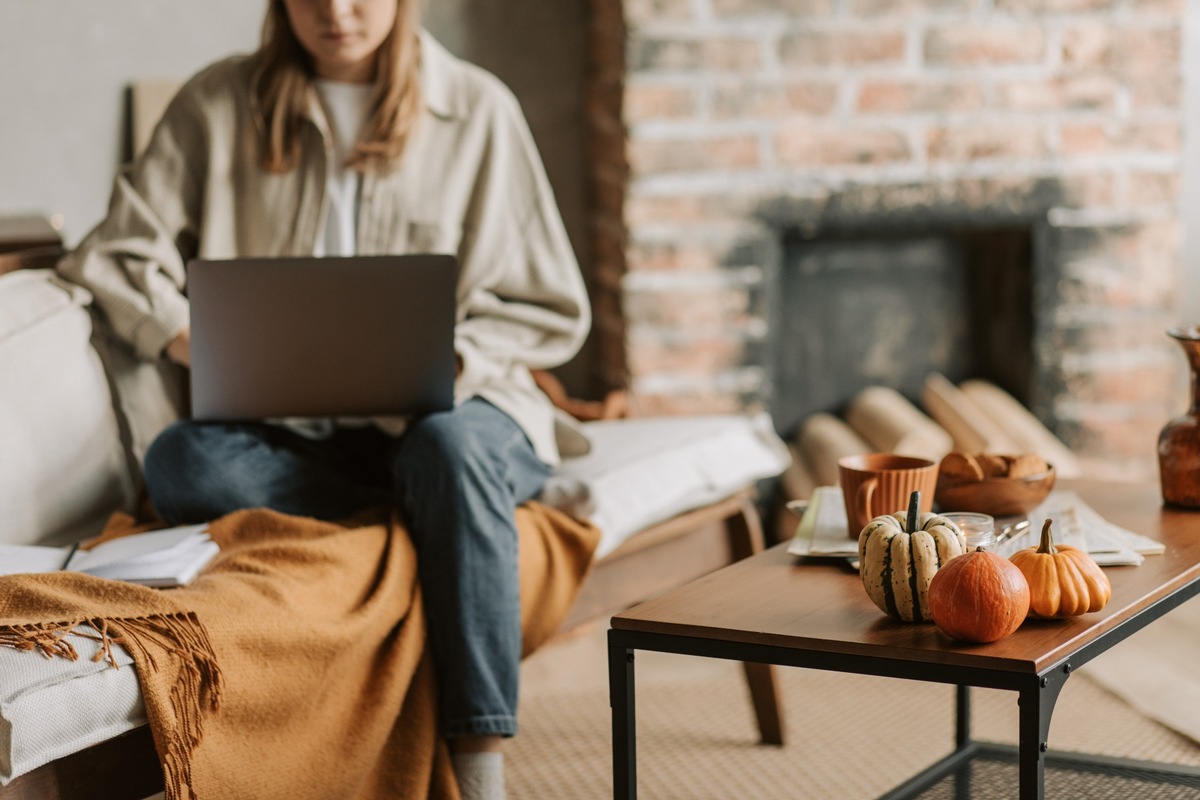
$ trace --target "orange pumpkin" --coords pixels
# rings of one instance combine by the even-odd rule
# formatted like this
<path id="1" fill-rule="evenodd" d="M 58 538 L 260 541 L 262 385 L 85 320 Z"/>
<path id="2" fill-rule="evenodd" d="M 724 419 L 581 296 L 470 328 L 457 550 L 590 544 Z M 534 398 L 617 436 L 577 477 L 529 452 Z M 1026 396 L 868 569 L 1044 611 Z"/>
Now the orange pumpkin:
<path id="1" fill-rule="evenodd" d="M 1012 555 L 1011 560 L 1026 577 L 1031 593 L 1030 616 L 1042 618 L 1064 618 L 1097 611 L 1103 608 L 1111 597 L 1111 585 L 1107 576 L 1086 552 L 1068 545 L 1055 545 L 1052 534 L 1052 520 L 1047 518 L 1043 527 L 1039 546 L 1025 549 Z"/>
<path id="2" fill-rule="evenodd" d="M 997 641 L 1013 633 L 1027 617 L 1030 599 L 1030 588 L 1023 574 L 1011 562 L 996 554 L 979 549 L 951 559 L 934 574 L 928 592 L 930 612 L 936 625 L 951 638 L 980 643 Z"/>

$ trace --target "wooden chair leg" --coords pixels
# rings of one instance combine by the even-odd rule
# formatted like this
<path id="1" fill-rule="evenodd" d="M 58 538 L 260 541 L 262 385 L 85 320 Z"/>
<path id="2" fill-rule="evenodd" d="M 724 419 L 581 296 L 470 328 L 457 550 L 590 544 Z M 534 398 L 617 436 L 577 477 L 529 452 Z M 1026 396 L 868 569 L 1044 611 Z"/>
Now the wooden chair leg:
<path id="1" fill-rule="evenodd" d="M 762 744 L 784 745 L 783 722 L 779 705 L 774 665 L 742 662 L 760 734 L 760 740 Z"/>
<path id="2" fill-rule="evenodd" d="M 784 741 L 783 719 L 780 710 L 774 665 L 744 662 L 743 666 L 760 734 L 761 742 L 765 744 L 782 745 Z M 764 537 L 760 518 L 752 500 L 746 497 L 742 503 L 740 512 L 728 518 L 726 524 L 733 560 L 739 560 L 764 550 Z"/>

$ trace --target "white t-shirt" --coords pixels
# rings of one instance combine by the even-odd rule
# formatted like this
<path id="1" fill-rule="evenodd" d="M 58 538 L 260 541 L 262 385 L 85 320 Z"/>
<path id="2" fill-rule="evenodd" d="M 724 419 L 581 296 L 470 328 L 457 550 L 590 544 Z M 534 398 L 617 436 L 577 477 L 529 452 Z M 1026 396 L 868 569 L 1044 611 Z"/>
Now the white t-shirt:
<path id="1" fill-rule="evenodd" d="M 332 130 L 332 156 L 328 165 L 325 218 L 318 228 L 319 234 L 314 243 L 314 256 L 351 256 L 356 254 L 358 204 L 361 174 L 344 166 L 368 116 L 372 84 L 348 83 L 317 79 L 315 85 Z M 329 437 L 337 424 L 359 426 L 370 424 L 367 420 L 320 418 L 288 418 L 274 421 L 306 437 L 319 439 Z"/>
<path id="2" fill-rule="evenodd" d="M 317 79 L 315 85 L 332 129 L 333 153 L 327 176 L 327 203 L 324 222 L 314 246 L 314 256 L 350 256 L 356 253 L 356 225 L 361 174 L 344 166 L 367 119 L 373 84 L 349 83 Z"/>

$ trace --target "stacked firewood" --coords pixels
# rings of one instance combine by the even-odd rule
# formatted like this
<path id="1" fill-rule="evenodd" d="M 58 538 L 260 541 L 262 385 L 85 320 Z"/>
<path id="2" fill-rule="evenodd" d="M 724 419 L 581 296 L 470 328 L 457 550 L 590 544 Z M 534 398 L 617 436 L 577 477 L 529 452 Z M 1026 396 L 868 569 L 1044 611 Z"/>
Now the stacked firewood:
<path id="1" fill-rule="evenodd" d="M 1082 473 L 1078 459 L 1045 425 L 1009 393 L 985 380 L 968 380 L 957 386 L 936 372 L 926 379 L 918 406 L 893 389 L 875 385 L 859 392 L 840 417 L 830 413 L 819 413 L 806 418 L 789 444 L 793 462 L 782 479 L 783 502 L 808 499 L 817 486 L 838 484 L 837 460 L 845 456 L 876 452 L 891 452 L 939 461 L 950 451 L 1004 454 L 1036 454 L 1055 467 L 1058 477 L 1077 477 Z M 783 512 L 778 514 L 780 538 L 789 538 L 794 531 L 796 517 Z"/>

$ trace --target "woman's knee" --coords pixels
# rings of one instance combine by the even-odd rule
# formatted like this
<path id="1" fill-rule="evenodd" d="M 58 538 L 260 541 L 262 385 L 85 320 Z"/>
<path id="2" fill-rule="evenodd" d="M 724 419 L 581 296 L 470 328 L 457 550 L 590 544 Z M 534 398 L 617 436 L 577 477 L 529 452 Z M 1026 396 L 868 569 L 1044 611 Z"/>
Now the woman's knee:
<path id="1" fill-rule="evenodd" d="M 204 451 L 198 440 L 203 437 L 197 433 L 197 426 L 182 419 L 172 424 L 158 434 L 147 449 L 143 461 L 143 468 L 148 481 L 161 479 L 169 480 L 183 474 L 188 465 L 194 465 L 196 461 L 195 455 Z"/>
<path id="2" fill-rule="evenodd" d="M 412 426 L 398 448 L 393 463 L 394 485 L 404 507 L 420 498 L 484 494 L 504 498 L 512 507 L 537 493 L 550 470 L 537 456 L 523 431 L 510 417 L 486 401 L 476 400 L 464 404 L 453 411 L 429 416 Z"/>
<path id="3" fill-rule="evenodd" d="M 234 426 L 204 424 L 183 420 L 175 423 L 162 431 L 150 445 L 142 462 L 147 491 L 151 501 L 160 516 L 172 523 L 202 521 L 235 509 L 267 505 L 256 478 L 264 473 L 246 462 L 246 456 L 264 447 L 260 438 Z"/>
<path id="4" fill-rule="evenodd" d="M 173 524 L 191 521 L 191 497 L 197 482 L 197 472 L 206 461 L 203 457 L 203 448 L 199 440 L 203 436 L 197 432 L 197 426 L 187 421 L 178 421 L 166 428 L 152 441 L 143 458 L 143 472 L 148 494 L 152 503 L 160 517 Z"/>
<path id="5" fill-rule="evenodd" d="M 464 406 L 453 410 L 430 415 L 414 423 L 404 437 L 397 461 L 398 468 L 405 471 L 416 471 L 444 467 L 455 470 L 472 470 L 494 458 L 495 449 L 492 433 L 487 430 L 486 420 L 481 420 Z"/>

